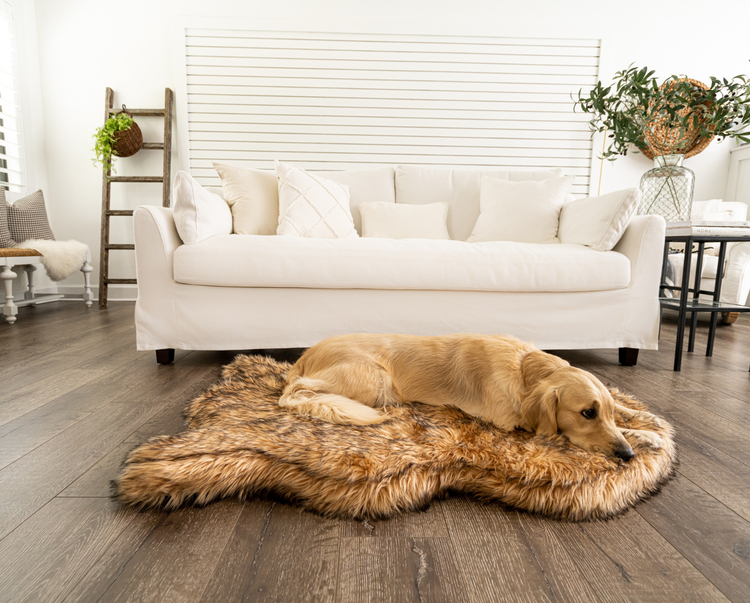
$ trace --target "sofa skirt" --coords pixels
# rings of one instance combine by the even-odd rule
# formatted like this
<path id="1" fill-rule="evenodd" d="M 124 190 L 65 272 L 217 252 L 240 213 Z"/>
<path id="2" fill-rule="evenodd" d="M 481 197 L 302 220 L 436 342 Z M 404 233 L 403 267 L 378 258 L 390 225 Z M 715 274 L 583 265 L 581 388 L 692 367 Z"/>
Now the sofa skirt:
<path id="1" fill-rule="evenodd" d="M 343 289 L 241 288 L 185 285 L 171 281 L 158 296 L 140 297 L 136 306 L 137 345 L 140 351 L 170 348 L 192 350 L 246 350 L 268 348 L 308 347 L 330 336 L 351 333 L 400 333 L 420 335 L 439 335 L 453 333 L 510 334 L 546 350 L 566 349 L 620 348 L 657 349 L 659 307 L 656 295 L 645 296 L 630 288 L 595 292 L 533 293 Z"/>

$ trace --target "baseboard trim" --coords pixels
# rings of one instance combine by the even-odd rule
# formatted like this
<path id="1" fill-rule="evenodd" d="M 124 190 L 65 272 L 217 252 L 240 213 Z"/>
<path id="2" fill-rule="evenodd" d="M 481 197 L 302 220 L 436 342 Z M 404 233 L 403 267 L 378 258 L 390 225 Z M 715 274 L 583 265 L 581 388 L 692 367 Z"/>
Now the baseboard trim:
<path id="1" fill-rule="evenodd" d="M 122 285 L 109 285 L 108 290 L 108 301 L 118 302 L 121 301 L 135 302 L 137 297 L 137 285 L 128 284 Z M 63 295 L 63 300 L 81 300 L 85 288 L 82 286 L 57 286 L 54 291 Z M 94 300 L 98 302 L 98 286 L 92 286 L 92 291 L 94 294 Z M 47 293 L 47 289 L 38 289 L 37 293 Z"/>

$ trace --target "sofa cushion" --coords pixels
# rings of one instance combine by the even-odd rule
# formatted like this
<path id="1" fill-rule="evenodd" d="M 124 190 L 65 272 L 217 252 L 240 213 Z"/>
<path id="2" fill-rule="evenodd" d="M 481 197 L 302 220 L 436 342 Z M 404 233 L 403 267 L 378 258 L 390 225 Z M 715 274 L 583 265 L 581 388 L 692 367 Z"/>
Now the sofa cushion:
<path id="1" fill-rule="evenodd" d="M 233 165 L 218 163 L 212 165 L 221 178 L 223 192 L 222 196 L 230 207 L 233 220 L 233 232 L 241 234 L 256 235 L 275 235 L 278 224 L 279 209 L 278 204 L 278 186 L 275 172 L 271 171 L 243 168 Z"/>
<path id="2" fill-rule="evenodd" d="M 0 248 L 5 248 L 16 247 L 17 243 L 11 238 L 8 221 L 8 214 L 10 209 L 10 205 L 6 199 L 5 194 L 5 190 L 3 186 L 0 186 Z"/>
<path id="3" fill-rule="evenodd" d="M 704 253 L 701 275 L 701 279 L 715 280 L 718 268 L 718 257 Z M 680 284 L 682 277 L 684 262 L 684 254 L 669 254 L 669 259 L 675 271 L 675 283 Z M 695 280 L 695 274 L 697 266 L 696 261 L 696 256 L 691 257 L 690 286 L 693 287 Z M 713 289 L 713 283 L 709 284 L 703 283 L 700 289 L 709 290 Z"/>
<path id="4" fill-rule="evenodd" d="M 210 238 L 194 245 L 182 245 L 174 252 L 174 278 L 179 283 L 214 286 L 247 287 L 292 287 L 307 288 L 449 290 L 462 291 L 589 291 L 619 289 L 628 286 L 630 279 L 630 263 L 627 257 L 615 252 L 599 252 L 580 245 L 548 245 L 504 242 L 470 243 L 446 240 L 358 238 L 338 239 L 312 239 L 279 236 L 227 235 Z"/>
<path id="5" fill-rule="evenodd" d="M 423 204 L 439 202 L 449 205 L 448 222 L 448 229 L 451 239 L 465 241 L 469 237 L 480 213 L 480 193 L 482 176 L 487 176 L 514 181 L 542 180 L 563 176 L 562 169 L 524 170 L 490 169 L 458 169 L 439 167 L 412 165 L 400 165 L 395 169 L 396 203 Z"/>
<path id="6" fill-rule="evenodd" d="M 316 176 L 294 165 L 276 161 L 276 172 L 279 184 L 279 222 L 276 234 L 297 237 L 335 239 L 339 238 L 358 237 L 353 221 L 349 204 L 350 196 L 348 186 Z"/>
<path id="7" fill-rule="evenodd" d="M 447 230 L 447 205 L 439 203 L 421 205 L 388 203 L 368 203 L 360 206 L 360 211 L 362 219 L 362 236 L 398 239 L 411 238 L 434 239 L 451 239 Z"/>
<path id="8" fill-rule="evenodd" d="M 567 176 L 537 181 L 513 181 L 483 176 L 480 197 L 480 213 L 468 242 L 507 241 L 548 244 L 555 244 L 561 242 L 557 236 L 559 223 L 559 214 L 568 193 L 573 184 L 574 176 Z"/>
<path id="9" fill-rule="evenodd" d="M 278 185 L 275 171 L 242 168 L 238 166 L 218 163 L 214 163 L 214 167 L 221 177 L 223 190 L 220 194 L 231 207 L 234 224 L 234 232 L 240 234 L 253 234 L 274 235 L 278 225 L 279 209 Z M 383 168 L 340 171 L 309 171 L 314 175 L 325 178 L 349 187 L 350 199 L 350 207 L 355 227 L 361 234 L 361 221 L 359 207 L 362 203 L 383 202 L 395 203 L 394 167 Z"/>
<path id="10" fill-rule="evenodd" d="M 17 243 L 21 243 L 27 240 L 56 240 L 50 226 L 47 213 L 43 194 L 40 189 L 33 193 L 18 199 L 11 205 L 7 207 L 10 238 Z"/>
<path id="11" fill-rule="evenodd" d="M 362 234 L 362 224 L 359 206 L 368 203 L 395 203 L 395 194 L 394 175 L 395 171 L 393 167 L 385 167 L 383 168 L 340 171 L 312 171 L 311 173 L 349 187 L 351 212 L 355 227 L 360 234 Z"/>
<path id="12" fill-rule="evenodd" d="M 599 251 L 608 251 L 614 248 L 624 232 L 640 201 L 641 195 L 639 189 L 631 188 L 595 197 L 591 197 L 570 201 L 564 205 L 560 214 L 558 236 L 561 242 L 582 244 Z"/>
<path id="13" fill-rule="evenodd" d="M 173 183 L 174 199 L 174 209 L 173 213 L 176 227 L 182 241 L 187 244 L 192 244 L 216 235 L 226 235 L 232 233 L 232 216 L 230 208 L 221 197 L 205 189 L 185 171 L 179 170 L 175 176 Z"/>

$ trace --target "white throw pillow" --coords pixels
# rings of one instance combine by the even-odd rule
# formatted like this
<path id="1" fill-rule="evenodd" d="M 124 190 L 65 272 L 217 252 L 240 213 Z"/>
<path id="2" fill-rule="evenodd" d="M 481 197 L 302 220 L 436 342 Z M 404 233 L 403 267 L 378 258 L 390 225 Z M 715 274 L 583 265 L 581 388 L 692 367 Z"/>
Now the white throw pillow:
<path id="1" fill-rule="evenodd" d="M 276 175 L 274 171 L 241 168 L 233 165 L 214 163 L 214 167 L 221 179 L 224 199 L 230 205 L 233 221 L 233 232 L 240 234 L 271 235 L 276 234 L 279 212 L 278 188 Z"/>
<path id="2" fill-rule="evenodd" d="M 381 202 L 388 202 L 395 205 L 395 194 L 394 175 L 395 171 L 393 167 L 385 167 L 384 168 L 338 171 L 311 171 L 313 175 L 330 180 L 349 187 L 350 201 L 350 207 L 355 227 L 358 233 L 362 234 L 361 216 L 359 207 L 364 203 Z"/>
<path id="3" fill-rule="evenodd" d="M 560 212 L 574 180 L 574 175 L 537 181 L 524 181 L 514 182 L 485 176 L 482 180 L 480 199 L 480 214 L 468 242 L 507 241 L 550 244 L 560 242 L 557 236 Z"/>
<path id="4" fill-rule="evenodd" d="M 641 195 L 639 189 L 631 188 L 595 197 L 589 197 L 568 202 L 563 206 L 560 216 L 558 237 L 562 243 L 574 243 L 588 246 L 599 251 L 609 251 L 617 244 L 640 202 Z"/>
<path id="5" fill-rule="evenodd" d="M 375 202 L 364 204 L 359 207 L 362 219 L 362 236 L 395 239 L 417 238 L 422 239 L 450 239 L 447 226 L 448 205 L 441 203 L 435 203 L 424 205 L 413 205 Z"/>
<path id="6" fill-rule="evenodd" d="M 395 179 L 396 199 L 397 204 L 425 204 L 438 202 L 447 204 L 449 208 L 448 219 L 448 229 L 451 239 L 465 241 L 469 237 L 480 213 L 480 193 L 482 177 L 487 176 L 513 181 L 544 180 L 563 176 L 562 169 L 522 170 L 454 168 L 416 165 L 399 165 L 396 169 Z"/>
<path id="7" fill-rule="evenodd" d="M 240 234 L 258 234 L 269 235 L 276 234 L 279 212 L 278 182 L 274 171 L 250 169 L 214 162 L 214 167 L 222 179 L 223 196 L 231 207 L 234 224 L 234 232 Z M 361 223 L 358 205 L 370 202 L 395 202 L 394 167 L 385 167 L 373 169 L 315 172 L 309 173 L 349 186 L 350 194 L 350 207 L 356 230 L 361 232 Z"/>
<path id="8" fill-rule="evenodd" d="M 277 234 L 313 238 L 342 238 L 357 237 L 349 204 L 350 202 L 348 186 L 318 177 L 296 166 L 276 161 L 276 171 L 278 180 L 279 200 L 279 218 Z"/>
<path id="9" fill-rule="evenodd" d="M 186 171 L 178 171 L 175 177 L 173 185 L 175 200 L 173 212 L 176 228 L 180 237 L 185 244 L 193 244 L 214 236 L 232 234 L 232 216 L 230 208 L 222 198 L 206 190 L 193 178 Z"/>

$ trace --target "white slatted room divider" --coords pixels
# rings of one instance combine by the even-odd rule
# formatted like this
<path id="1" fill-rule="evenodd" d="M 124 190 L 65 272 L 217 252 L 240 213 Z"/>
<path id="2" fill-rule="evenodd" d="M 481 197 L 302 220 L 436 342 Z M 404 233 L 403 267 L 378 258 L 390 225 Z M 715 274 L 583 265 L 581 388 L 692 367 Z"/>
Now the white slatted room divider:
<path id="1" fill-rule="evenodd" d="M 203 185 L 221 185 L 211 163 L 217 161 L 259 168 L 272 168 L 275 158 L 315 170 L 357 169 L 392 164 L 518 168 L 563 167 L 567 174 L 577 174 L 575 193 L 588 195 L 592 157 L 592 143 L 585 114 L 574 113 L 570 93 L 595 86 L 599 72 L 600 40 L 580 39 L 535 39 L 413 35 L 358 34 L 202 29 L 185 29 L 190 171 Z"/>

